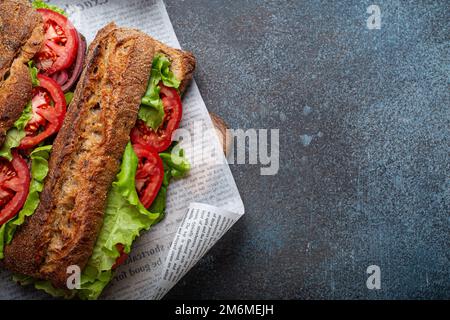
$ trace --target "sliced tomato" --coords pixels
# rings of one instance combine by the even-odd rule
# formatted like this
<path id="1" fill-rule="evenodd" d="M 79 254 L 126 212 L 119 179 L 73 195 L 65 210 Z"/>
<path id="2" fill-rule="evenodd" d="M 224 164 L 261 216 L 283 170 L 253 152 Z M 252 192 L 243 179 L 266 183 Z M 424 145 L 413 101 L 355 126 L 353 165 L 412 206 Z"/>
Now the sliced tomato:
<path id="1" fill-rule="evenodd" d="M 27 164 L 23 158 L 14 150 L 12 153 L 13 157 L 12 162 L 0 157 L 0 226 L 1 226 L 15 216 L 23 206 L 29 193 L 29 187 L 31 178 L 30 175 L 30 171 Z"/>
<path id="2" fill-rule="evenodd" d="M 44 23 L 45 38 L 44 43 L 40 51 L 35 56 L 35 61 L 38 68 L 41 72 L 47 75 L 69 68 L 74 62 L 76 58 L 79 43 L 78 34 L 72 23 L 64 16 L 58 13 L 48 9 L 36 9 L 42 15 Z"/>
<path id="3" fill-rule="evenodd" d="M 182 106 L 181 99 L 177 91 L 173 88 L 167 87 L 160 83 L 159 82 L 160 90 L 160 96 L 162 100 L 165 114 L 163 122 L 157 130 L 155 131 L 147 126 L 142 120 L 138 120 L 135 127 L 131 130 L 131 139 L 132 143 L 153 147 L 157 152 L 161 152 L 167 149 L 171 145 L 173 132 L 179 127 L 182 115 Z"/>
<path id="4" fill-rule="evenodd" d="M 62 125 L 66 111 L 66 103 L 65 98 L 60 86 L 52 79 L 46 76 L 39 74 L 38 77 L 40 85 L 37 87 L 33 88 L 32 109 L 32 117 L 27 124 L 25 128 L 26 135 L 21 141 L 19 149 L 28 149 L 34 147 L 45 139 L 58 132 Z"/>
<path id="5" fill-rule="evenodd" d="M 116 247 L 119 252 L 120 256 L 117 258 L 115 263 L 112 267 L 112 270 L 116 269 L 118 267 L 123 264 L 127 260 L 128 256 L 129 255 L 124 252 L 124 248 L 123 244 L 117 244 Z"/>
<path id="6" fill-rule="evenodd" d="M 149 146 L 144 146 L 136 144 L 132 146 L 139 160 L 138 166 L 135 178 L 136 188 L 140 200 L 145 208 L 149 208 L 158 193 L 163 181 L 164 173 L 163 163 L 157 152 Z"/>

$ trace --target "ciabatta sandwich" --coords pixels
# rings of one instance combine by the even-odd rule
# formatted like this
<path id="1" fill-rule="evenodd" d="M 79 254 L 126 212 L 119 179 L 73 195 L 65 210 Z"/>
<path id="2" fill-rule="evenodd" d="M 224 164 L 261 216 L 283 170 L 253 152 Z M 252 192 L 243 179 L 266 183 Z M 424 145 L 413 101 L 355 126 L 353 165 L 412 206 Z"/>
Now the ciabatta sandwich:
<path id="1" fill-rule="evenodd" d="M 4 265 L 19 276 L 22 282 L 29 283 L 52 294 L 68 297 L 75 296 L 85 299 L 96 299 L 111 280 L 116 267 L 124 262 L 132 247 L 133 242 L 139 234 L 161 220 L 165 207 L 166 191 L 171 178 L 185 175 L 190 167 L 181 150 L 173 151 L 172 134 L 178 127 L 182 116 L 181 96 L 191 79 L 195 66 L 195 60 L 192 54 L 169 47 L 138 30 L 118 27 L 113 23 L 100 30 L 89 48 L 85 66 L 62 127 L 55 141 L 49 163 L 49 171 L 41 196 L 41 201 L 37 209 L 16 232 L 13 241 L 5 247 Z M 69 275 L 67 271 L 72 266 L 78 266 L 82 272 L 80 288 L 70 289 L 67 283 Z"/>

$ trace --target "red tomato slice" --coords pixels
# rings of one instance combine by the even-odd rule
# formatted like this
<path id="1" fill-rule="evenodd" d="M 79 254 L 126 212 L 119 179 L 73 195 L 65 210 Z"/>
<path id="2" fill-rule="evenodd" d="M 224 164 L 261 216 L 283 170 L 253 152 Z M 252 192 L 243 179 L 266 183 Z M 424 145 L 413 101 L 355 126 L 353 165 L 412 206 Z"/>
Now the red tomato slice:
<path id="1" fill-rule="evenodd" d="M 12 151 L 13 157 L 11 162 L 3 158 L 0 158 L 0 226 L 1 226 L 15 216 L 23 206 L 28 195 L 31 177 L 30 176 L 30 171 L 24 159 L 19 155 L 17 151 Z"/>
<path id="2" fill-rule="evenodd" d="M 39 73 L 38 78 L 41 86 L 33 88 L 32 109 L 33 114 L 25 128 L 26 135 L 21 141 L 19 149 L 28 149 L 34 147 L 45 139 L 58 132 L 62 125 L 66 111 L 66 103 L 65 98 L 60 86 L 52 79 Z"/>
<path id="3" fill-rule="evenodd" d="M 159 83 L 160 89 L 160 96 L 163 103 L 165 115 L 163 122 L 156 132 L 145 124 L 142 120 L 138 120 L 135 127 L 131 130 L 131 139 L 132 143 L 152 147 L 158 152 L 162 152 L 168 148 L 172 141 L 172 134 L 179 126 L 182 116 L 182 106 L 181 99 L 177 91 L 173 88 L 164 86 L 162 82 Z"/>
<path id="4" fill-rule="evenodd" d="M 112 267 L 112 270 L 116 269 L 118 267 L 123 264 L 127 260 L 128 256 L 129 255 L 124 252 L 124 246 L 121 244 L 117 244 L 116 247 L 120 254 L 120 255 L 117 259 L 115 263 Z"/>
<path id="5" fill-rule="evenodd" d="M 164 173 L 163 163 L 157 152 L 150 147 L 135 144 L 133 147 L 136 154 L 139 160 L 138 166 L 135 178 L 136 188 L 140 200 L 145 208 L 149 208 L 158 193 L 163 181 Z"/>
<path id="6" fill-rule="evenodd" d="M 74 62 L 76 58 L 79 43 L 78 42 L 78 35 L 76 30 L 70 21 L 64 16 L 58 13 L 48 9 L 36 9 L 43 16 L 45 36 L 44 44 L 39 52 L 35 55 L 35 61 L 38 68 L 40 70 L 46 75 L 50 75 L 58 71 L 69 68 Z"/>

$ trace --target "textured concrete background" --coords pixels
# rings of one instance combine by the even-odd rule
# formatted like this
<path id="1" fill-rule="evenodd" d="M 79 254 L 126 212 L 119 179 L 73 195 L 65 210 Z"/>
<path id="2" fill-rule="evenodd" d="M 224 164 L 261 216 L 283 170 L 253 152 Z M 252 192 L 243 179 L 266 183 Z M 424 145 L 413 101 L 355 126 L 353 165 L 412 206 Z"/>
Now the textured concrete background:
<path id="1" fill-rule="evenodd" d="M 246 207 L 246 214 L 197 266 L 171 292 L 166 298 L 297 298 L 450 298 L 450 251 L 449 82 L 449 41 L 450 1 L 377 1 L 382 13 L 382 30 L 368 30 L 366 25 L 368 1 L 166 1 L 167 8 L 182 46 L 194 52 L 198 59 L 197 81 L 208 108 L 221 116 L 234 128 L 280 128 L 280 172 L 275 176 L 259 176 L 259 166 L 247 165 L 231 166 Z M 372 264 L 381 266 L 382 290 L 367 290 L 365 269 Z"/>

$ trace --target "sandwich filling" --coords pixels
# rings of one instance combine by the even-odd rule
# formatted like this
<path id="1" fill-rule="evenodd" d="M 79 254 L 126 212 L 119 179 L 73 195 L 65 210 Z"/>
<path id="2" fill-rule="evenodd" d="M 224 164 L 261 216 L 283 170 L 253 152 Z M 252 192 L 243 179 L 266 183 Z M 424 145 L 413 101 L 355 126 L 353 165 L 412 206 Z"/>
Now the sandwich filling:
<path id="1" fill-rule="evenodd" d="M 39 204 L 39 195 L 43 187 L 43 181 L 48 171 L 48 161 L 51 145 L 45 145 L 45 140 L 55 134 L 61 128 L 66 108 L 66 101 L 61 89 L 52 79 L 39 75 L 37 70 L 30 61 L 29 68 L 33 85 L 33 98 L 24 109 L 21 116 L 8 131 L 4 143 L 0 149 L 1 167 L 3 174 L 0 179 L 0 260 L 3 256 L 4 246 L 12 241 L 15 230 L 24 222 L 25 217 L 32 215 Z M 24 162 L 24 169 L 19 172 L 15 170 L 14 175 L 20 176 L 20 174 L 29 175 L 28 179 L 22 180 L 8 181 L 6 177 L 11 176 L 10 166 L 17 162 Z M 24 195 L 14 210 L 10 210 L 10 205 L 21 191 Z M 18 191 L 19 181 L 24 181 L 22 188 Z M 31 163 L 31 168 L 29 169 L 26 159 Z"/>
<path id="2" fill-rule="evenodd" d="M 172 144 L 172 134 L 178 127 L 180 123 L 182 115 L 182 106 L 180 97 L 177 90 L 180 84 L 173 74 L 170 70 L 170 62 L 164 55 L 158 54 L 155 57 L 153 62 L 150 81 L 144 97 L 142 99 L 137 121 L 136 125 L 131 132 L 131 143 L 149 146 L 159 152 L 166 150 Z"/>
<path id="3" fill-rule="evenodd" d="M 50 77 L 58 83 L 64 92 L 68 92 L 74 85 L 78 79 L 81 73 L 86 50 L 86 43 L 84 38 L 77 31 L 68 18 L 67 20 L 67 15 L 62 9 L 39 0 L 35 0 L 32 4 L 35 9 L 41 14 L 44 23 L 45 41 L 40 51 L 35 55 L 34 60 L 40 71 L 45 75 Z"/>
<path id="4" fill-rule="evenodd" d="M 97 299 L 107 285 L 113 279 L 115 269 L 125 262 L 135 239 L 143 231 L 147 230 L 162 219 L 165 213 L 167 189 L 172 178 L 179 178 L 184 176 L 190 171 L 190 165 L 182 150 L 176 143 L 172 143 L 171 137 L 174 130 L 178 128 L 181 117 L 181 100 L 177 90 L 180 84 L 170 70 L 170 61 L 164 55 L 156 55 L 153 61 L 150 79 L 139 110 L 138 120 L 133 131 L 136 131 L 138 126 L 145 126 L 146 131 L 151 133 L 153 137 L 140 136 L 140 140 L 134 139 L 132 135 L 123 155 L 120 170 L 109 192 L 103 219 L 103 224 L 90 258 L 82 273 L 81 278 L 80 288 L 71 291 L 54 288 L 49 281 L 41 281 L 25 276 L 16 275 L 16 280 L 22 284 L 33 284 L 37 289 L 41 289 L 54 296 L 69 298 L 77 296 L 83 299 Z M 174 118 L 174 109 L 178 110 Z"/>

